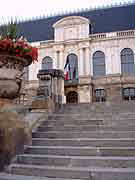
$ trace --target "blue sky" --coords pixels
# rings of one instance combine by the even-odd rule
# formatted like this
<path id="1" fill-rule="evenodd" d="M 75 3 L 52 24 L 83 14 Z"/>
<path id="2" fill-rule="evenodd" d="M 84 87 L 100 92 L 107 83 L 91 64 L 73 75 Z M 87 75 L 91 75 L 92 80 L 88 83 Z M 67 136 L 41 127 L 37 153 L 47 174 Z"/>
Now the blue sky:
<path id="1" fill-rule="evenodd" d="M 11 19 L 11 17 L 16 19 L 21 20 L 29 19 L 33 17 L 39 17 L 45 15 L 45 16 L 48 15 L 60 13 L 76 10 L 84 8 L 91 8 L 97 6 L 109 5 L 111 4 L 128 2 L 127 0 L 35 0 L 25 0 L 21 1 L 17 0 L 3 0 L 0 12 L 0 24 L 4 22 L 2 21 L 7 21 Z M 129 2 L 133 2 L 135 0 L 129 0 Z"/>

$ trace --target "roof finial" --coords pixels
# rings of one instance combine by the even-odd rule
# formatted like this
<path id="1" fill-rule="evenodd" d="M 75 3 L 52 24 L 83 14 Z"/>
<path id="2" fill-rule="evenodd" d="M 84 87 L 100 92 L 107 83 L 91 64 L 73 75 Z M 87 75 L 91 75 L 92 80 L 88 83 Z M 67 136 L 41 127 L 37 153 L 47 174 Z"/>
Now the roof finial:
<path id="1" fill-rule="evenodd" d="M 46 14 L 46 15 L 44 14 L 39 16 L 27 18 L 23 19 L 25 18 L 21 18 L 17 21 L 21 22 L 32 21 L 40 19 L 46 19 L 46 18 L 59 16 L 68 15 L 75 13 L 75 14 L 81 12 L 85 12 L 92 11 L 100 9 L 106 9 L 114 7 L 120 7 L 122 6 L 133 5 L 131 4 L 135 5 L 135 0 L 129 0 L 131 1 L 124 0 L 124 2 L 122 2 L 122 0 L 121 1 L 120 3 L 115 2 L 117 3 L 112 3 L 109 5 L 108 3 L 107 5 L 103 4 L 101 7 L 101 5 L 97 5 L 94 7 L 86 8 L 78 9 L 67 11 L 63 11 L 56 13 Z M 3 18 L 2 16 L 1 18 Z M 8 18 L 9 20 L 9 17 Z"/>

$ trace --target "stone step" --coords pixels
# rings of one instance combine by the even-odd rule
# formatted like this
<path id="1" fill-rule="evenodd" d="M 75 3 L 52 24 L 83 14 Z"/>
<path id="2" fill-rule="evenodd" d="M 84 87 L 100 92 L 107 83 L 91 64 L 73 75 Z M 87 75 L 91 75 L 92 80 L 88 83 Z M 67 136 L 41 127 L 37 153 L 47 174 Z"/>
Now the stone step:
<path id="1" fill-rule="evenodd" d="M 135 110 L 132 108 L 127 110 L 126 108 L 124 109 L 119 108 L 111 109 L 97 109 L 99 110 L 94 109 L 94 110 L 86 108 L 80 108 L 82 107 L 78 108 L 67 108 L 63 110 L 57 111 L 57 113 L 62 114 L 66 113 L 70 113 L 75 114 L 80 112 L 84 113 L 88 113 L 92 114 L 97 113 L 95 114 L 100 114 L 105 113 L 103 114 L 115 113 L 119 113 L 117 114 L 126 112 L 129 113 L 133 113 L 134 112 L 135 114 Z"/>
<path id="2" fill-rule="evenodd" d="M 103 103 L 85 104 L 75 104 L 63 105 L 63 107 L 53 114 L 44 117 L 45 121 L 41 123 L 36 132 L 32 132 L 32 146 L 27 146 L 24 155 L 18 155 L 16 161 L 17 164 L 11 164 L 9 167 L 9 172 L 11 173 L 29 177 L 33 176 L 37 176 L 37 179 L 32 180 L 49 180 L 54 179 L 65 180 L 69 179 L 70 180 L 116 180 L 135 180 L 135 107 L 135 102 L 130 104 L 131 103 L 112 104 L 108 102 Z M 17 178 L 22 180 L 19 176 Z M 30 178 L 25 180 L 31 180 Z"/>
<path id="3" fill-rule="evenodd" d="M 135 119 L 135 114 L 129 114 L 123 113 L 119 114 L 113 113 L 115 114 L 103 114 L 105 113 L 98 114 L 82 113 L 78 114 L 80 113 L 72 115 L 72 113 L 68 113 L 70 114 L 55 114 L 48 116 L 48 119 L 51 120 L 66 120 L 64 119 L 69 120 L 69 119 L 72 120 L 86 120 L 84 119 L 88 120 L 86 119 L 91 120 L 101 120 L 108 119 L 117 120 L 121 119 L 124 120 L 131 119 Z"/>
<path id="4" fill-rule="evenodd" d="M 48 125 L 44 126 L 46 125 L 42 125 L 38 127 L 38 131 L 53 131 L 51 130 L 56 131 L 87 131 L 102 130 L 119 131 L 134 131 L 135 129 L 135 125 L 127 126 L 126 125 L 124 126 L 125 125 L 121 126 L 123 125 L 117 126 L 119 125 L 115 126 L 117 125 L 113 126 L 99 125 L 63 125 L 65 126 L 59 125 L 60 126 L 56 125 L 54 126 Z"/>
<path id="5" fill-rule="evenodd" d="M 73 116 L 61 115 L 63 116 L 58 115 L 56 116 L 54 116 L 48 117 L 48 121 L 55 121 L 53 120 L 57 121 L 55 120 L 60 121 L 65 121 L 74 120 L 72 121 L 80 120 L 78 121 L 83 120 L 92 120 L 90 121 L 94 120 L 92 121 L 96 120 L 105 121 L 103 120 L 109 121 L 107 120 L 116 121 L 121 121 L 119 120 L 127 121 L 129 120 L 134 122 L 135 120 L 135 115 L 133 116 L 126 116 L 128 117 L 120 115 L 115 116 L 117 115 L 103 116 L 104 115 L 98 116 L 84 115 L 84 116 L 82 115 L 78 116 L 80 115 Z"/>
<path id="6" fill-rule="evenodd" d="M 60 109 L 63 110 L 70 108 L 74 109 L 77 108 L 77 109 L 80 108 L 90 109 L 91 111 L 94 110 L 92 111 L 97 110 L 97 111 L 100 110 L 115 110 L 119 109 L 118 110 L 120 109 L 122 111 L 123 109 L 130 110 L 134 111 L 135 102 L 133 101 L 127 102 L 129 101 L 124 101 L 121 103 L 116 103 L 118 104 L 111 102 L 112 103 L 108 102 L 96 103 L 97 102 L 90 104 L 86 103 L 72 104 L 64 104 L 62 108 Z"/>
<path id="7" fill-rule="evenodd" d="M 63 119 L 61 120 L 66 119 L 74 119 L 72 120 L 76 119 L 74 120 L 78 119 L 82 120 L 81 119 L 83 120 L 84 119 L 97 119 L 101 120 L 99 119 L 103 120 L 105 118 L 111 118 L 112 116 L 112 114 L 103 114 L 103 113 L 98 115 L 96 114 L 97 115 L 88 113 L 81 113 L 81 111 L 79 115 L 79 111 L 77 114 L 72 115 L 72 113 L 70 113 L 64 114 L 66 113 L 62 114 L 53 114 L 48 116 L 48 119 L 51 120 L 58 120 Z"/>
<path id="8" fill-rule="evenodd" d="M 102 108 L 106 108 L 104 109 L 109 108 L 113 108 L 115 109 L 121 107 L 125 107 L 125 108 L 129 107 L 133 107 L 133 104 L 135 107 L 135 102 L 133 101 L 123 101 L 119 103 L 115 104 L 117 103 L 113 102 L 105 101 L 107 102 L 99 102 L 101 103 L 97 102 L 93 102 L 92 104 L 88 103 L 80 103 L 76 104 L 72 103 L 68 104 L 63 104 L 63 109 L 70 107 L 74 108 L 77 107 L 75 108 L 82 107 L 86 107 L 84 108 L 89 107 L 92 109 L 99 107 Z"/>
<path id="9" fill-rule="evenodd" d="M 118 167 L 124 168 L 131 167 L 135 167 L 135 157 L 110 157 L 94 156 L 89 157 L 91 156 L 65 156 L 47 155 L 41 155 L 29 154 L 25 154 L 23 155 L 19 155 L 17 158 L 17 163 L 22 164 L 41 165 L 56 166 L 81 167 L 109 167 L 120 168 Z"/>
<path id="10" fill-rule="evenodd" d="M 64 180 L 62 179 L 64 178 L 52 178 L 37 176 L 30 176 L 20 175 L 8 174 L 4 173 L 0 173 L 0 180 Z M 77 180 L 75 179 L 64 179 L 65 180 Z M 79 180 L 84 180 L 82 179 L 77 179 Z"/>
<path id="11" fill-rule="evenodd" d="M 83 108 L 79 109 L 74 112 L 77 112 L 72 114 L 75 116 L 93 116 L 97 117 L 101 116 L 108 117 L 113 115 L 117 116 L 121 115 L 119 116 L 127 117 L 128 115 L 132 117 L 135 115 L 135 108 L 134 111 L 129 112 L 127 109 L 127 111 L 117 112 L 117 115 L 116 112 L 110 111 L 108 112 L 104 110 L 103 112 L 87 112 L 86 114 L 85 109 L 81 109 Z M 69 117 L 73 115 L 67 111 L 68 112 L 57 112 L 56 110 L 56 112 L 48 114 L 48 118 L 49 116 L 50 118 L 56 116 L 56 117 L 59 116 L 67 116 Z M 74 108 L 70 109 L 73 111 L 74 111 Z"/>
<path id="12" fill-rule="evenodd" d="M 123 108 L 125 111 L 125 109 L 129 111 L 132 110 L 131 112 L 134 111 L 133 105 L 134 107 L 135 105 L 135 103 L 129 102 L 129 104 L 125 104 L 124 106 L 123 102 L 120 104 L 111 104 L 103 103 L 104 102 L 100 103 L 94 104 L 96 103 L 88 104 L 68 104 L 62 105 L 64 106 L 59 109 L 62 111 L 69 109 L 75 109 L 79 110 L 82 109 L 86 110 L 84 109 L 88 110 L 87 109 L 93 112 L 96 111 L 115 111 L 119 110 L 123 111 Z M 130 109 L 127 109 L 128 108 Z"/>
<path id="13" fill-rule="evenodd" d="M 114 121 L 116 120 L 112 121 L 114 120 L 105 120 L 107 121 L 103 120 L 105 121 L 101 120 L 53 120 L 49 121 L 49 120 L 44 121 L 41 125 L 46 126 L 64 126 L 68 125 L 71 126 L 80 125 L 84 126 L 91 125 L 100 125 L 115 126 L 135 126 L 135 121 L 134 119 L 130 120 L 132 119 L 128 120 L 120 120 Z"/>
<path id="14" fill-rule="evenodd" d="M 25 151 L 26 154 L 36 154 L 53 155 L 58 155 L 79 156 L 135 156 L 135 147 L 88 147 L 90 146 L 83 147 L 61 146 L 28 146 L 26 150 Z"/>
<path id="15" fill-rule="evenodd" d="M 50 120 L 52 121 L 47 120 L 42 122 L 41 127 L 42 125 L 45 126 L 67 126 L 67 125 L 71 126 L 80 125 L 85 126 L 89 125 L 87 126 L 94 125 L 99 125 L 114 126 L 135 126 L 135 120 L 133 119 L 125 120 L 127 119 L 123 120 L 125 119 L 121 120 L 70 120 L 66 119 L 64 120 Z"/>
<path id="16" fill-rule="evenodd" d="M 135 106 L 135 103 L 131 103 L 133 102 L 126 104 L 124 104 L 124 102 L 116 104 L 118 105 L 112 104 L 106 104 L 109 102 L 103 103 L 103 102 L 101 103 L 97 102 L 99 103 L 86 104 L 80 103 L 82 104 L 64 104 L 62 108 L 61 109 L 76 108 L 78 108 L 76 109 L 83 107 L 81 108 L 91 109 L 89 110 L 102 109 L 119 109 L 121 107 L 125 108 L 130 107 L 131 109 L 134 104 Z"/>
<path id="17" fill-rule="evenodd" d="M 131 146 L 131 145 L 135 147 L 135 138 L 110 138 L 104 139 L 106 138 L 101 139 L 100 137 L 100 139 L 94 138 L 82 138 L 66 139 L 56 139 L 40 138 L 33 138 L 32 141 L 32 145 L 35 146 L 86 146 L 103 147 L 101 146 L 107 147 L 105 146 L 110 147 L 117 146 L 122 147 L 122 146 L 124 147 Z"/>
<path id="18" fill-rule="evenodd" d="M 78 132 L 80 131 L 72 132 L 72 133 L 68 131 L 66 132 L 60 131 L 56 131 L 40 132 L 33 132 L 32 135 L 33 138 L 51 138 L 55 139 L 56 138 L 60 138 L 67 139 L 67 137 L 70 138 L 135 138 L 135 131 L 109 131 L 105 130 L 107 131 L 97 130 L 99 131 L 84 131 Z"/>
<path id="19" fill-rule="evenodd" d="M 83 168 L 63 167 L 45 166 L 34 165 L 12 164 L 11 168 L 11 172 L 14 174 L 20 174 L 24 175 L 25 174 L 27 175 L 51 177 L 52 178 L 63 178 L 63 179 L 67 178 L 74 179 L 93 180 L 134 180 L 135 176 L 135 168 L 95 168 L 86 168 L 88 167 Z"/>
<path id="20" fill-rule="evenodd" d="M 89 125 L 87 124 L 95 125 L 99 125 L 103 124 L 103 120 L 74 120 L 72 119 L 68 120 L 70 119 L 64 120 L 65 119 L 61 120 L 50 120 L 52 121 L 47 120 L 42 123 L 42 125 L 46 125 L 44 126 L 49 125 L 47 126 L 52 125 L 75 125 L 73 124 L 80 125 Z"/>

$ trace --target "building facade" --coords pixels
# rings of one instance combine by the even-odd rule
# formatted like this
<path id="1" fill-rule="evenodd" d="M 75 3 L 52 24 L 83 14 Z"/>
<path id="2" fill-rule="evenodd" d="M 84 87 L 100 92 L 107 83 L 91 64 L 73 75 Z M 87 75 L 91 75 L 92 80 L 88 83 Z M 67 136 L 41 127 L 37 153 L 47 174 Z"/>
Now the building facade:
<path id="1" fill-rule="evenodd" d="M 38 87 L 37 73 L 39 69 L 59 69 L 64 70 L 67 75 L 64 86 L 65 90 L 66 103 L 90 103 L 94 102 L 111 101 L 135 100 L 135 3 L 132 4 L 125 4 L 117 6 L 97 9 L 93 10 L 89 10 L 52 17 L 45 18 L 38 20 L 33 20 L 33 21 L 20 24 L 24 29 L 25 34 L 29 36 L 32 44 L 37 46 L 39 50 L 39 63 L 30 65 L 27 75 L 28 80 L 25 85 L 25 92 L 30 96 L 34 96 Z M 28 30 L 31 32 L 31 35 L 27 34 Z"/>

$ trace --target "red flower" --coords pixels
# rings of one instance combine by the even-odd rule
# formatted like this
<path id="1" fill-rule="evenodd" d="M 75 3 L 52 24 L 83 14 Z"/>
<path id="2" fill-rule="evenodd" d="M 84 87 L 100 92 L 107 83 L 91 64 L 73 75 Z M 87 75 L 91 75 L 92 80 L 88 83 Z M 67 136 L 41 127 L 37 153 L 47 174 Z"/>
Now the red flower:
<path id="1" fill-rule="evenodd" d="M 32 54 L 34 61 L 38 61 L 38 49 L 34 47 L 32 49 Z"/>
<path id="2" fill-rule="evenodd" d="M 21 39 L 14 40 L 9 38 L 4 38 L 6 39 L 1 39 L 0 42 L 0 50 L 7 52 L 9 53 L 7 54 L 14 54 L 16 56 L 22 57 L 28 59 L 28 60 L 31 59 L 34 63 L 34 61 L 38 61 L 38 49 L 29 45 L 26 41 L 27 40 Z"/>

